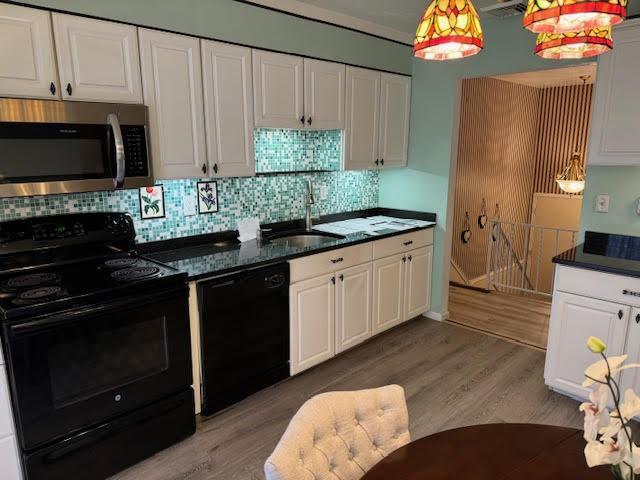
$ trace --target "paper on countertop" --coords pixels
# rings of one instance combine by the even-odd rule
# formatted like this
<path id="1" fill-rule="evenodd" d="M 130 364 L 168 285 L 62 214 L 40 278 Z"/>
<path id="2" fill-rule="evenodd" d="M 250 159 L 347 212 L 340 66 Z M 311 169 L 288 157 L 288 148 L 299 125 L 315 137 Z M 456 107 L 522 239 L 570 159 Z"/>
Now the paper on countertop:
<path id="1" fill-rule="evenodd" d="M 237 226 L 239 233 L 238 241 L 244 242 L 256 239 L 257 237 L 257 232 L 260 228 L 260 224 L 259 219 L 254 217 L 255 218 L 250 218 L 239 220 L 238 219 Z"/>
<path id="2" fill-rule="evenodd" d="M 374 216 L 366 218 L 357 218 L 315 226 L 314 229 L 330 233 L 345 235 L 361 232 L 370 235 L 377 235 L 384 231 L 392 230 L 399 231 L 408 230 L 417 227 L 427 227 L 436 223 L 412 219 L 403 219 L 385 216 Z"/>
<path id="3" fill-rule="evenodd" d="M 253 260 L 258 254 L 259 250 L 257 239 L 252 240 L 241 243 L 239 251 L 239 258 L 240 262 Z"/>

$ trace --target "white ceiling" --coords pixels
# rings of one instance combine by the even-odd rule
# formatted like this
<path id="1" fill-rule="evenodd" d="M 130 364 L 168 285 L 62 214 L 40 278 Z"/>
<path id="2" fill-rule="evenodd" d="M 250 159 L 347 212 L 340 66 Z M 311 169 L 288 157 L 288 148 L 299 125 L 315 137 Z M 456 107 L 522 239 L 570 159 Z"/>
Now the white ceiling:
<path id="1" fill-rule="evenodd" d="M 544 70 L 511 74 L 492 77 L 497 79 L 530 86 L 538 88 L 547 88 L 561 86 L 582 84 L 581 76 L 590 76 L 586 83 L 589 84 L 595 82 L 596 72 L 596 63 L 590 63 L 575 66 Z"/>

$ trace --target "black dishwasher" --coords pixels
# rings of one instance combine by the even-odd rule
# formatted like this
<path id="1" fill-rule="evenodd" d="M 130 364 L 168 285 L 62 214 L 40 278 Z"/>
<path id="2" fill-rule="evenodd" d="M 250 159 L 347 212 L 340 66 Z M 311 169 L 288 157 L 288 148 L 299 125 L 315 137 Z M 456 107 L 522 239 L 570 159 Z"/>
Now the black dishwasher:
<path id="1" fill-rule="evenodd" d="M 275 265 L 254 269 L 213 279 L 200 284 L 198 292 L 200 312 L 202 369 L 202 415 L 211 415 L 289 376 L 289 266 L 286 262 Z"/>

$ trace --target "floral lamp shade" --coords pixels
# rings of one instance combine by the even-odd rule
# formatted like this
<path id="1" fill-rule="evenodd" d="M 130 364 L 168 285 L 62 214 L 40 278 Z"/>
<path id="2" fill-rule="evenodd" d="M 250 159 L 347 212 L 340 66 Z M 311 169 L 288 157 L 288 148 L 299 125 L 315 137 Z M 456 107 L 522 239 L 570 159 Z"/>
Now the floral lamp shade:
<path id="1" fill-rule="evenodd" d="M 467 57 L 478 53 L 483 48 L 483 35 L 478 14 L 471 0 L 434 0 L 427 8 L 422 17 L 418 26 L 414 42 L 414 55 L 419 58 L 430 60 L 447 60 Z"/>
<path id="2" fill-rule="evenodd" d="M 538 35 L 534 52 L 540 57 L 550 59 L 578 59 L 592 57 L 607 52 L 613 48 L 613 44 L 610 27 L 604 27 L 585 31 L 553 34 L 555 33 L 543 33 Z"/>
<path id="3" fill-rule="evenodd" d="M 609 27 L 621 23 L 626 17 L 628 0 L 530 0 L 523 21 L 524 27 L 536 33 L 561 33 L 587 31 L 604 27 Z"/>

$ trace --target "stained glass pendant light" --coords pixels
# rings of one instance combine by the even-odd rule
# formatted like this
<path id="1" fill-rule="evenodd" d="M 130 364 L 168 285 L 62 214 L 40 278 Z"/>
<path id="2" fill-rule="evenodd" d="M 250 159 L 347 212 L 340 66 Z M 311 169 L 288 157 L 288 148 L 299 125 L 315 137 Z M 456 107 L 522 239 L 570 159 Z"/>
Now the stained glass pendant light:
<path id="1" fill-rule="evenodd" d="M 561 33 L 587 31 L 597 28 L 608 27 L 621 23 L 626 17 L 628 0 L 530 0 L 523 21 L 524 27 L 535 33 Z"/>
<path id="2" fill-rule="evenodd" d="M 535 53 L 542 58 L 553 59 L 578 59 L 592 57 L 607 52 L 613 48 L 613 42 L 611 34 L 611 27 L 603 27 L 586 31 L 563 33 L 543 33 L 539 34 L 536 42 Z"/>
<path id="3" fill-rule="evenodd" d="M 478 53 L 483 48 L 483 35 L 478 14 L 471 0 L 434 0 L 424 12 L 417 29 L 414 44 L 414 55 L 419 58 L 430 60 L 447 60 L 467 57 Z"/>

